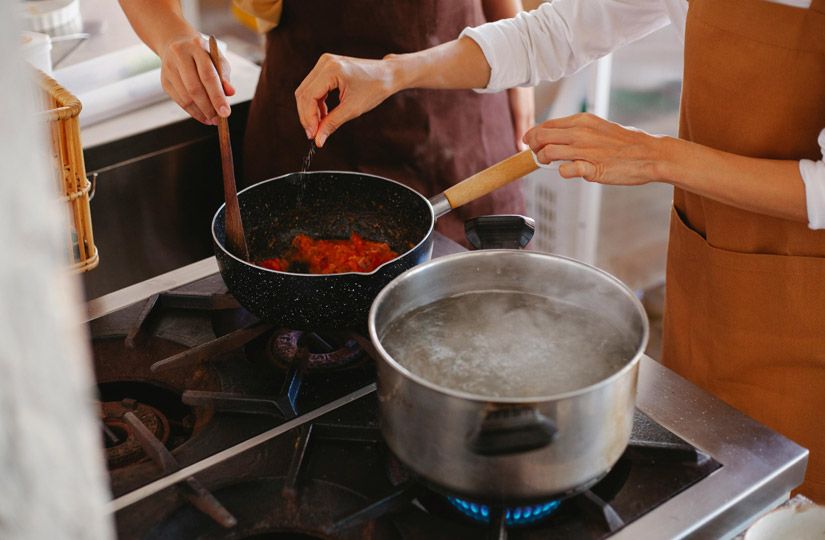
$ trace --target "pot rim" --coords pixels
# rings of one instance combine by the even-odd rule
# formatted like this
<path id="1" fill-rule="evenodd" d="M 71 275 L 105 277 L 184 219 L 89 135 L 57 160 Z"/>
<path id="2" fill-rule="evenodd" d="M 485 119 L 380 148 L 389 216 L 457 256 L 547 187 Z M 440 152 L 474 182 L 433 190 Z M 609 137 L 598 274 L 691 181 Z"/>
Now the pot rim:
<path id="1" fill-rule="evenodd" d="M 483 403 L 520 404 L 553 401 L 577 397 L 600 389 L 611 384 L 635 369 L 644 353 L 649 339 L 649 320 L 642 304 L 630 288 L 614 276 L 603 270 L 570 257 L 546 253 L 505 249 L 488 249 L 454 254 L 438 258 L 416 266 L 402 273 L 381 290 L 372 303 L 368 319 L 368 329 L 370 338 L 382 361 L 405 377 L 436 392 L 460 399 Z M 448 264 L 453 260 L 468 257 L 489 257 L 492 256 L 503 256 L 524 257 L 567 261 L 581 266 L 599 274 L 618 287 L 633 304 L 641 316 L 642 322 L 642 334 L 640 344 L 631 359 L 621 368 L 609 376 L 588 386 L 566 392 L 543 396 L 501 397 L 485 396 L 462 391 L 439 385 L 413 373 L 396 361 L 384 348 L 377 334 L 376 324 L 377 308 L 387 295 L 405 279 L 410 279 L 418 272 L 424 272 L 429 267 L 440 264 Z"/>
<path id="2" fill-rule="evenodd" d="M 315 278 L 327 278 L 339 276 L 369 276 L 377 274 L 385 267 L 402 259 L 426 243 L 433 233 L 436 218 L 432 205 L 428 199 L 415 190 L 395 180 L 371 174 L 347 171 L 322 170 L 324 171 L 291 172 L 256 183 L 238 192 L 239 201 L 242 194 L 268 183 L 285 179 L 294 175 L 308 175 L 331 174 L 351 176 L 369 177 L 386 182 L 391 182 L 411 192 L 425 202 L 430 211 L 430 223 L 428 231 L 416 245 L 394 258 L 381 264 L 370 272 L 353 272 L 322 274 L 300 273 L 279 271 L 261 267 L 241 259 L 226 249 L 224 243 L 218 240 L 215 231 L 216 224 L 219 214 L 225 209 L 225 202 L 220 205 L 213 216 L 211 223 L 211 233 L 214 245 L 218 246 L 223 254 L 246 266 L 263 272 L 280 275 L 308 277 Z"/>

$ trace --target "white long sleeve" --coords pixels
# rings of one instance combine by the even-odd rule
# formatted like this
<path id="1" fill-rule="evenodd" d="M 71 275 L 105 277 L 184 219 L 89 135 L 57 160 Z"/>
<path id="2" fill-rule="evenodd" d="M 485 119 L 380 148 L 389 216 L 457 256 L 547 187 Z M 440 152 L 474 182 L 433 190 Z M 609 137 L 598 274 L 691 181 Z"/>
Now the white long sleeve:
<path id="1" fill-rule="evenodd" d="M 818 142 L 823 154 L 823 159 L 816 161 L 804 159 L 800 161 L 799 167 L 802 178 L 805 185 L 807 210 L 808 214 L 809 226 L 812 229 L 825 229 L 825 128 L 819 133 Z"/>
<path id="2" fill-rule="evenodd" d="M 525 12 L 512 19 L 506 19 L 466 29 L 460 34 L 474 40 L 481 48 L 492 71 L 487 87 L 477 91 L 494 92 L 517 86 L 533 86 L 542 81 L 553 81 L 574 73 L 596 59 L 626 44 L 639 39 L 672 22 L 680 35 L 684 36 L 688 2 L 684 0 L 555 0 L 529 12 Z M 800 160 L 799 168 L 806 190 L 806 202 L 810 229 L 825 229 L 825 128 L 817 139 L 823 151 L 823 160 Z M 810 6 L 810 0 L 769 0 L 774 2 L 802 8 Z"/>
<path id="3" fill-rule="evenodd" d="M 596 59 L 627 43 L 637 40 L 670 23 L 673 9 L 684 11 L 683 0 L 669 3 L 657 0 L 555 0 L 529 12 L 520 13 L 517 17 L 485 24 L 478 27 L 465 29 L 461 34 L 474 40 L 481 48 L 491 68 L 491 76 L 485 91 L 492 92 L 516 86 L 533 86 L 544 80 L 556 80 L 574 73 Z M 684 22 L 683 17 L 675 19 Z"/>

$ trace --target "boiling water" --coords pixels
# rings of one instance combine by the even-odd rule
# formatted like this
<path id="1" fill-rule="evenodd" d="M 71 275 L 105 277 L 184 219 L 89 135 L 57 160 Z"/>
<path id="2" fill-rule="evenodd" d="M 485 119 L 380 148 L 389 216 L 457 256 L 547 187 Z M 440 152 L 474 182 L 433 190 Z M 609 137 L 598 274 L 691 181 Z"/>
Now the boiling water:
<path id="1" fill-rule="evenodd" d="M 578 389 L 602 380 L 622 368 L 636 352 L 638 338 L 621 331 L 599 313 L 537 295 L 513 292 L 485 291 L 453 296 L 416 309 L 391 322 L 381 338 L 382 345 L 395 360 L 410 371 L 440 386 L 488 397 L 539 397 Z"/>

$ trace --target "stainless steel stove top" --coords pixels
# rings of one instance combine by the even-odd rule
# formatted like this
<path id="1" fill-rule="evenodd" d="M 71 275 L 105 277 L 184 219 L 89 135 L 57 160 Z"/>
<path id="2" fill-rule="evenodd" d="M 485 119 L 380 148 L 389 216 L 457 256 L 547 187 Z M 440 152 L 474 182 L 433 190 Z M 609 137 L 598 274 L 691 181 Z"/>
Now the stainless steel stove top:
<path id="1" fill-rule="evenodd" d="M 627 524 L 610 537 L 620 539 L 697 537 L 704 538 L 733 537 L 760 515 L 788 498 L 790 491 L 802 483 L 807 462 L 807 451 L 780 435 L 753 421 L 649 358 L 643 358 L 641 363 L 637 405 L 638 410 L 671 433 L 707 455 L 720 465 L 711 473 Z M 194 476 L 207 477 L 222 466 L 252 449 L 264 448 L 285 434 L 363 402 L 375 391 L 374 383 L 367 381 L 362 386 L 273 427 L 183 466 L 177 470 L 170 469 L 165 476 L 122 494 L 113 500 L 109 507 L 112 512 L 125 512 L 143 505 L 169 488 Z M 214 259 L 208 259 L 89 302 L 88 306 L 89 320 L 98 320 L 108 314 L 115 314 L 160 292 L 181 287 L 215 274 L 217 269 Z M 460 250 L 457 245 L 439 238 L 435 247 L 436 256 Z"/>

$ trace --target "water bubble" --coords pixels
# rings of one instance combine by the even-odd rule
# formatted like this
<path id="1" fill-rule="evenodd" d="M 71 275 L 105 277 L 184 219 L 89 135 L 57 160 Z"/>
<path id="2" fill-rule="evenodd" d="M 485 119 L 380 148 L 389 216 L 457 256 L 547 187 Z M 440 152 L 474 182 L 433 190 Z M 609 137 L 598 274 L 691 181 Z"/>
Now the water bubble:
<path id="1" fill-rule="evenodd" d="M 578 389 L 595 383 L 620 370 L 633 355 L 637 344 L 633 336 L 619 330 L 604 316 L 578 306 L 536 295 L 518 292 L 484 291 L 453 296 L 416 309 L 391 322 L 381 339 L 385 348 L 394 359 L 412 372 L 438 385 L 486 397 L 539 397 Z"/>

